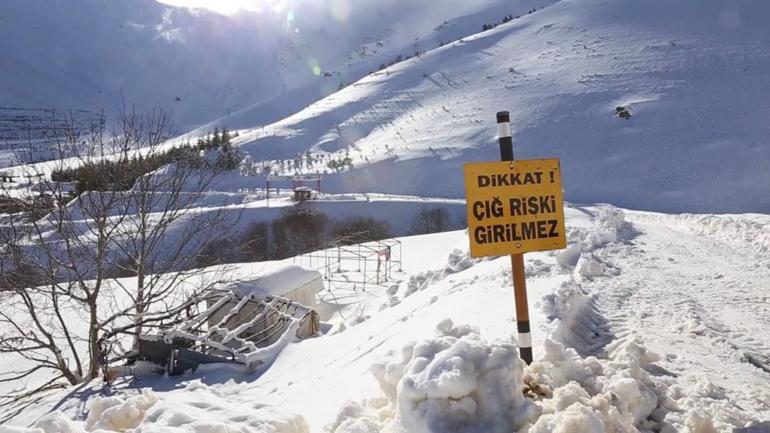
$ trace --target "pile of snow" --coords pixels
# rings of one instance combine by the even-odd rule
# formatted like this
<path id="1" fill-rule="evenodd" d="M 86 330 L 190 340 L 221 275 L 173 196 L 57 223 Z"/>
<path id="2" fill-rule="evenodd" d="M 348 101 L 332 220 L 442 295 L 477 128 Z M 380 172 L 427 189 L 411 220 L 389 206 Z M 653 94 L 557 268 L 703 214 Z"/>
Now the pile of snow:
<path id="1" fill-rule="evenodd" d="M 567 345 L 582 354 L 590 354 L 594 353 L 610 340 L 610 336 L 602 332 L 603 321 L 596 308 L 596 296 L 590 293 L 572 277 L 570 279 L 561 283 L 557 289 L 541 298 L 539 306 L 547 320 L 551 338 Z"/>
<path id="2" fill-rule="evenodd" d="M 520 429 L 533 414 L 534 405 L 525 399 L 522 391 L 523 377 L 522 364 L 513 343 L 487 343 L 472 327 L 455 327 L 448 318 L 438 325 L 439 335 L 433 339 L 407 345 L 402 349 L 401 358 L 373 365 L 371 370 L 387 399 L 375 399 L 362 404 L 351 403 L 343 409 L 329 430 L 334 433 L 393 431 L 407 431 L 415 433 L 444 432 L 510 432 Z"/>
<path id="3" fill-rule="evenodd" d="M 531 433 L 565 432 L 601 433 L 615 431 L 632 432 L 650 430 L 661 421 L 665 411 L 654 412 L 659 406 L 659 397 L 656 385 L 644 369 L 659 359 L 656 355 L 648 352 L 634 340 L 620 341 L 617 347 L 610 351 L 606 360 L 600 360 L 594 357 L 581 358 L 577 352 L 551 340 L 545 340 L 545 358 L 528 368 L 528 380 L 549 391 L 549 397 L 539 402 L 543 413 L 530 429 Z"/>
<path id="4" fill-rule="evenodd" d="M 551 340 L 545 340 L 545 357 L 525 370 L 525 382 L 545 394 L 545 398 L 537 402 L 542 414 L 530 428 L 529 433 L 569 433 L 642 432 L 655 431 L 663 433 L 685 432 L 690 433 L 712 433 L 724 431 L 734 425 L 748 425 L 753 421 L 731 403 L 711 383 L 698 381 L 684 389 L 679 385 L 672 385 L 675 377 L 660 374 L 661 370 L 656 364 L 660 357 L 645 348 L 638 337 L 632 336 L 613 342 L 607 349 L 606 356 L 599 358 L 591 356 L 583 358 L 574 350 Z"/>
<path id="5" fill-rule="evenodd" d="M 157 403 L 158 399 L 153 393 L 148 390 L 143 390 L 140 395 L 130 397 L 125 399 L 117 396 L 102 398 L 98 398 L 92 401 L 89 414 L 86 420 L 86 427 L 89 431 L 98 430 L 104 430 L 123 431 L 130 428 L 134 428 L 140 424 L 144 417 L 147 410 Z"/>
<path id="6" fill-rule="evenodd" d="M 468 253 L 458 249 L 454 249 L 448 256 L 447 264 L 441 270 L 429 271 L 425 271 L 411 276 L 407 282 L 404 292 L 404 297 L 410 296 L 414 293 L 425 289 L 431 284 L 444 278 L 448 275 L 463 271 L 472 267 L 482 259 L 475 259 L 470 257 Z"/>
<path id="7" fill-rule="evenodd" d="M 621 338 L 607 348 L 606 355 L 581 357 L 577 351 L 551 339 L 546 339 L 544 356 L 528 367 L 519 359 L 515 345 L 507 342 L 488 342 L 471 326 L 456 326 L 448 318 L 437 326 L 438 335 L 434 338 L 404 346 L 399 356 L 394 354 L 391 359 L 373 365 L 371 371 L 378 382 L 383 396 L 347 403 L 327 430 L 332 433 L 369 433 L 406 431 L 416 433 L 460 432 L 598 433 L 627 432 L 712 433 L 725 426 L 714 418 L 720 416 L 748 423 L 745 416 L 714 399 L 714 388 L 702 383 L 697 385 L 712 393 L 712 403 L 703 405 L 710 398 L 699 395 L 696 402 L 681 389 L 671 385 L 673 378 L 650 373 L 660 369 L 656 364 L 660 357 L 646 349 L 636 337 Z"/>
<path id="8" fill-rule="evenodd" d="M 30 429 L 0 427 L 0 433 L 82 433 L 95 431 L 100 432 L 123 432 L 137 427 L 143 420 L 148 410 L 158 402 L 158 397 L 146 388 L 138 395 L 127 397 L 112 396 L 108 397 L 98 397 L 90 402 L 88 418 L 83 422 L 72 421 L 61 412 L 57 411 L 51 413 L 38 420 Z"/>
<path id="9" fill-rule="evenodd" d="M 599 258 L 591 253 L 607 244 L 617 242 L 627 236 L 630 230 L 623 211 L 612 206 L 608 206 L 597 209 L 590 227 L 574 226 L 567 226 L 567 248 L 554 253 L 558 264 L 564 269 L 572 269 L 574 266 L 576 279 L 597 277 L 604 274 L 605 268 Z"/>
<path id="10" fill-rule="evenodd" d="M 555 320 L 564 319 L 575 312 L 580 310 L 583 304 L 587 302 L 589 296 L 583 288 L 573 280 L 568 280 L 560 285 L 554 292 L 543 297 L 541 301 L 541 307 L 545 317 L 549 320 Z"/>

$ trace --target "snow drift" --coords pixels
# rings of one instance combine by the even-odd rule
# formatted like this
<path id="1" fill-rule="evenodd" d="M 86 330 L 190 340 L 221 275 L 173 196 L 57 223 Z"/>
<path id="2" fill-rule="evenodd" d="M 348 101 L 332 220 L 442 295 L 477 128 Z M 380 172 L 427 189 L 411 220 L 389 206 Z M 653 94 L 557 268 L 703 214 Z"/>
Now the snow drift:
<path id="1" fill-rule="evenodd" d="M 358 431 L 376 432 L 386 430 L 421 433 L 440 432 L 506 432 L 515 431 L 525 424 L 535 406 L 525 400 L 522 391 L 522 364 L 515 346 L 509 343 L 488 343 L 481 338 L 476 330 L 466 326 L 455 327 L 449 319 L 438 325 L 439 335 L 436 339 L 411 344 L 402 348 L 401 359 L 374 365 L 372 371 L 393 410 L 383 413 L 393 417 L 384 421 L 353 404 L 343 410 L 329 430 L 336 433 L 350 433 Z"/>
<path id="2" fill-rule="evenodd" d="M 143 390 L 141 394 L 128 397 L 107 397 L 97 398 L 91 401 L 89 414 L 85 422 L 72 421 L 60 412 L 53 412 L 39 420 L 30 428 L 0 427 L 0 433 L 84 433 L 88 432 L 101 433 L 123 432 L 138 433 L 214 433 L 229 432 L 252 433 L 308 433 L 308 426 L 301 416 L 284 414 L 274 409 L 256 405 L 251 407 L 234 405 L 224 396 L 200 382 L 192 382 L 182 390 L 171 396 L 162 397 L 148 390 Z"/>

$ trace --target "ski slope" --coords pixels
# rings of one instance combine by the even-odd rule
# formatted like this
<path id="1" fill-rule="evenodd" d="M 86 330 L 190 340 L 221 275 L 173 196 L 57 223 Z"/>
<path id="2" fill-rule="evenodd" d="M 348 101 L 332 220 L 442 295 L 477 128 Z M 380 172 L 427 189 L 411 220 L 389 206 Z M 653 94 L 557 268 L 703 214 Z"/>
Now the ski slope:
<path id="1" fill-rule="evenodd" d="M 397 282 L 362 291 L 338 286 L 333 294 L 340 309 L 327 320 L 334 326 L 326 335 L 287 346 L 267 370 L 247 374 L 232 366 L 211 366 L 176 379 L 138 372 L 136 378 L 119 384 L 111 397 L 100 396 L 98 383 L 61 401 L 56 397 L 12 419 L 14 424 L 35 424 L 45 432 L 117 431 L 152 432 L 295 432 L 496 431 L 565 432 L 654 431 L 669 432 L 760 431 L 770 418 L 770 358 L 767 291 L 770 287 L 770 251 L 752 240 L 768 231 L 770 217 L 758 215 L 668 215 L 598 207 L 567 207 L 569 244 L 566 250 L 525 255 L 536 362 L 527 367 L 519 362 L 515 350 L 515 322 L 509 259 L 468 259 L 465 231 L 404 238 L 404 269 Z M 58 410 L 36 421 L 54 401 Z M 322 302 L 332 302 L 332 293 L 322 293 Z M 735 233 L 742 233 L 747 241 L 735 241 Z"/>

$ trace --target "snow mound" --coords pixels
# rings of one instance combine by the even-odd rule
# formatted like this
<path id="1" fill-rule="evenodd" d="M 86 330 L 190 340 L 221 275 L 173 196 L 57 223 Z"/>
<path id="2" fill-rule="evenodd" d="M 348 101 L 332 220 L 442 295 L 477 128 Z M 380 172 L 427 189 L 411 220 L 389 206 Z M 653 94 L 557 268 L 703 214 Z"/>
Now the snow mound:
<path id="1" fill-rule="evenodd" d="M 630 226 L 625 219 L 625 213 L 621 210 L 611 206 L 599 208 L 594 218 L 592 226 L 588 228 L 580 227 L 568 227 L 567 234 L 568 247 L 555 253 L 557 263 L 564 269 L 570 269 L 578 265 L 582 255 L 590 253 L 608 244 L 620 241 L 629 236 Z M 602 274 L 604 270 L 594 265 L 588 257 L 577 272 L 582 275 L 589 278 Z"/>
<path id="2" fill-rule="evenodd" d="M 527 367 L 519 360 L 515 345 L 504 342 L 486 342 L 472 326 L 456 326 L 448 318 L 437 325 L 438 337 L 405 345 L 400 355 L 374 365 L 370 369 L 385 396 L 345 404 L 327 430 L 332 433 L 365 433 L 398 432 L 422 433 L 445 432 L 613 433 L 617 432 L 708 433 L 721 430 L 725 425 L 716 418 L 730 418 L 735 422 L 749 424 L 725 403 L 719 407 L 719 391 L 700 382 L 686 391 L 671 385 L 671 377 L 660 375 L 659 356 L 645 348 L 637 337 L 620 338 L 608 346 L 602 356 L 581 356 L 577 351 L 551 339 L 544 341 L 544 357 Z M 702 402 L 704 393 L 711 395 L 713 403 L 708 407 L 687 399 L 689 395 Z"/>
<path id="3" fill-rule="evenodd" d="M 523 365 L 519 359 L 515 345 L 507 343 L 489 343 L 482 339 L 476 330 L 468 326 L 457 327 L 448 319 L 441 322 L 438 327 L 439 336 L 433 339 L 407 345 L 402 350 L 401 359 L 375 364 L 371 369 L 387 399 L 387 405 L 380 399 L 379 405 L 351 403 L 344 408 L 330 430 L 335 433 L 392 431 L 405 431 L 417 433 L 442 432 L 507 432 L 519 430 L 533 415 L 534 405 L 524 398 L 522 390 Z"/>
<path id="4" fill-rule="evenodd" d="M 577 282 L 574 277 L 562 283 L 553 293 L 541 297 L 540 308 L 548 321 L 549 330 L 551 338 L 576 350 L 583 355 L 594 354 L 602 348 L 612 338 L 606 331 L 605 321 L 597 308 L 595 295 L 588 293 L 586 289 Z"/>
<path id="5" fill-rule="evenodd" d="M 137 427 L 142 421 L 147 410 L 158 402 L 158 398 L 151 392 L 147 388 L 139 395 L 130 397 L 124 400 L 123 398 L 115 396 L 103 398 L 97 398 L 92 401 L 89 414 L 86 420 L 86 426 L 89 431 L 100 429 L 110 431 L 124 431 L 127 429 Z"/>
<path id="6" fill-rule="evenodd" d="M 576 351 L 548 339 L 545 344 L 546 355 L 543 360 L 533 363 L 528 370 L 528 381 L 553 390 L 551 397 L 538 403 L 542 410 L 542 415 L 533 425 L 529 431 L 538 433 L 551 432 L 571 433 L 576 432 L 600 433 L 621 431 L 634 432 L 651 430 L 656 423 L 655 417 L 663 411 L 655 412 L 660 402 L 655 383 L 643 368 L 658 360 L 657 355 L 650 353 L 635 340 L 622 340 L 609 354 L 607 360 L 600 360 L 594 357 L 581 358 Z"/>
<path id="7" fill-rule="evenodd" d="M 602 357 L 581 357 L 577 351 L 552 340 L 546 340 L 544 344 L 545 356 L 525 370 L 524 380 L 530 390 L 536 390 L 545 398 L 536 402 L 540 415 L 528 431 L 534 433 L 556 432 L 561 433 L 579 433 L 640 432 L 657 431 L 663 433 L 685 432 L 690 433 L 709 433 L 725 431 L 736 425 L 749 425 L 752 420 L 729 400 L 719 388 L 701 380 L 694 380 L 687 386 L 673 385 L 673 378 L 657 365 L 660 357 L 643 346 L 638 337 L 633 336 L 612 342 Z"/>
<path id="8" fill-rule="evenodd" d="M 261 298 L 268 296 L 280 296 L 305 285 L 313 281 L 321 278 L 321 274 L 317 271 L 308 269 L 298 265 L 281 263 L 272 263 L 268 262 L 263 264 L 262 269 L 255 277 L 247 281 L 240 281 L 228 285 L 224 288 L 242 297 L 251 295 Z"/>
<path id="9" fill-rule="evenodd" d="M 146 412 L 158 402 L 157 396 L 147 389 L 143 389 L 141 394 L 126 398 L 117 396 L 103 397 L 98 397 L 91 401 L 89 407 L 90 411 L 85 423 L 73 421 L 60 411 L 55 411 L 45 416 L 36 422 L 33 428 L 22 428 L 0 427 L 0 433 L 66 433 L 109 432 L 142 431 L 141 429 L 131 430 L 140 425 L 145 417 Z"/>
<path id="10" fill-rule="evenodd" d="M 604 264 L 593 254 L 585 254 L 581 255 L 575 267 L 574 274 L 575 278 L 579 280 L 588 279 L 592 279 L 596 277 L 599 277 L 605 274 L 606 268 Z"/>
<path id="11" fill-rule="evenodd" d="M 438 281 L 449 275 L 463 271 L 473 267 L 476 263 L 483 259 L 475 259 L 470 257 L 467 252 L 464 252 L 459 249 L 455 249 L 448 255 L 447 263 L 442 269 L 434 271 L 426 271 L 410 276 L 405 288 L 404 297 L 407 297 L 417 292 L 425 289 L 433 283 Z"/>

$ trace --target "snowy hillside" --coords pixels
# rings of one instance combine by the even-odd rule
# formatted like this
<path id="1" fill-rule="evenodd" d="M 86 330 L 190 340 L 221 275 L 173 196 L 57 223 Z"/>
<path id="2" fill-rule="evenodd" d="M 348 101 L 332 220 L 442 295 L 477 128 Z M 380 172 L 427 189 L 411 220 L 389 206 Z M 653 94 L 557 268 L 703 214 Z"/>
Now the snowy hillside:
<path id="1" fill-rule="evenodd" d="M 464 15 L 474 25 L 462 27 L 476 29 L 493 16 L 550 3 L 544 0 L 521 0 L 514 3 L 488 0 L 469 6 L 456 0 L 446 3 L 446 8 L 433 8 L 431 2 L 330 2 L 318 0 L 298 2 L 265 2 L 263 10 L 226 16 L 205 10 L 171 7 L 152 0 L 130 0 L 115 2 L 100 0 L 8 0 L 0 4 L 0 51 L 4 56 L 0 79 L 4 84 L 0 89 L 0 106 L 8 107 L 104 110 L 111 116 L 124 101 L 142 111 L 157 108 L 172 110 L 179 127 L 198 124 L 227 115 L 256 102 L 302 85 L 312 88 L 313 99 L 294 102 L 293 109 L 297 110 L 337 89 L 341 82 L 349 83 L 396 57 L 436 46 L 422 46 L 418 41 L 425 38 L 452 40 L 465 35 L 450 25 L 435 31 L 443 22 Z"/>
<path id="2" fill-rule="evenodd" d="M 276 123 L 264 125 L 264 113 L 277 104 L 270 100 L 217 123 L 241 130 L 242 149 L 255 161 L 291 158 L 306 151 L 331 158 L 352 157 L 353 170 L 334 177 L 333 186 L 337 191 L 372 191 L 462 197 L 460 165 L 465 161 L 496 159 L 494 112 L 510 109 L 517 154 L 519 158 L 553 156 L 562 159 L 567 199 L 579 202 L 602 202 L 660 211 L 766 212 L 770 210 L 768 124 L 770 104 L 767 76 L 770 71 L 770 29 L 761 18 L 770 12 L 770 4 L 753 1 L 724 2 L 720 0 L 634 3 L 605 0 L 566 0 L 382 70 Z M 617 116 L 616 107 L 624 107 L 631 115 L 629 120 Z"/>
<path id="3" fill-rule="evenodd" d="M 509 259 L 479 260 L 467 258 L 467 236 L 461 231 L 403 239 L 404 267 L 399 283 L 370 288 L 366 293 L 343 286 L 322 294 L 322 302 L 340 302 L 338 312 L 327 318 L 335 327 L 326 335 L 287 346 L 267 371 L 256 374 L 219 366 L 173 379 L 145 373 L 119 385 L 113 396 L 101 395 L 98 384 L 64 400 L 53 399 L 15 417 L 13 424 L 34 423 L 55 401 L 58 410 L 35 423 L 44 433 L 94 431 L 181 432 L 315 432 L 476 431 L 583 432 L 638 431 L 706 433 L 718 431 L 767 431 L 749 425 L 770 420 L 770 355 L 766 290 L 770 282 L 767 245 L 752 241 L 767 231 L 770 221 L 766 216 L 677 216 L 625 211 L 609 207 L 567 208 L 569 247 L 564 251 L 526 254 L 536 362 L 527 368 L 516 357 Z M 739 234 L 747 241 L 726 243 L 724 236 Z M 250 273 L 248 265 L 238 272 Z"/>

